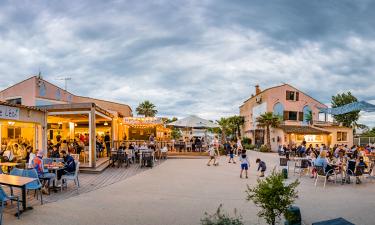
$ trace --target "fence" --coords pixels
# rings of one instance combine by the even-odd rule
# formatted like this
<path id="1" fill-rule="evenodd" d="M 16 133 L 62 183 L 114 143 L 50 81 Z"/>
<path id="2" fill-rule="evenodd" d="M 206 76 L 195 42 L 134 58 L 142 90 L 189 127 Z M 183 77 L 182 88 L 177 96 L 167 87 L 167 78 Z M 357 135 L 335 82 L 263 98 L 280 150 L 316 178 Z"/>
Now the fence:
<path id="1" fill-rule="evenodd" d="M 357 137 L 359 138 L 354 138 L 354 143 L 355 145 L 359 145 L 363 146 L 371 143 L 375 143 L 375 137 Z"/>

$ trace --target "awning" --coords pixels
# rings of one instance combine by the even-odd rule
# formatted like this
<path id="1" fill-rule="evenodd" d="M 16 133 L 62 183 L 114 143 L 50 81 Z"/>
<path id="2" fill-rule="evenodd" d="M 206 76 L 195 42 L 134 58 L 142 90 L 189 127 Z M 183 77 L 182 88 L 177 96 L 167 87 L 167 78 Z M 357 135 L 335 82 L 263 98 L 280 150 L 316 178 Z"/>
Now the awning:
<path id="1" fill-rule="evenodd" d="M 208 120 L 203 119 L 199 117 L 193 115 L 183 119 L 167 124 L 169 126 L 180 127 L 185 128 L 183 127 L 190 128 L 196 128 L 200 129 L 211 128 L 216 128 L 220 126 Z"/>
<path id="2" fill-rule="evenodd" d="M 321 112 L 333 115 L 339 115 L 349 113 L 355 111 L 356 111 L 375 112 L 375 105 L 369 103 L 364 101 L 359 101 L 361 102 L 354 102 L 340 107 L 332 108 L 319 108 L 320 112 Z"/>
<path id="3" fill-rule="evenodd" d="M 330 132 L 328 131 L 323 130 L 315 128 L 315 127 L 310 126 L 306 126 L 288 125 L 280 125 L 279 128 L 283 130 L 283 131 L 287 133 L 304 134 L 330 134 Z"/>

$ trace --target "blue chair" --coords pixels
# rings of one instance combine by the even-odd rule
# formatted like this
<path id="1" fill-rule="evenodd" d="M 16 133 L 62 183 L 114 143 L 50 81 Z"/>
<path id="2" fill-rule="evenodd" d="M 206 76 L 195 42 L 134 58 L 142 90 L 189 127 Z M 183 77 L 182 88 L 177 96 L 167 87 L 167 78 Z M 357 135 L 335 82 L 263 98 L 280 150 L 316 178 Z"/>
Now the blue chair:
<path id="1" fill-rule="evenodd" d="M 36 194 L 37 200 L 38 198 L 37 191 L 39 191 L 41 200 L 41 204 L 43 205 L 42 185 L 39 179 L 37 171 L 34 169 L 28 169 L 30 170 L 25 170 L 25 175 L 23 176 L 31 178 L 35 178 L 36 180 L 30 183 L 26 184 L 26 190 L 34 190 L 35 192 L 34 197 Z"/>
<path id="2" fill-rule="evenodd" d="M 14 168 L 10 171 L 10 173 L 8 174 L 15 176 L 24 176 L 24 169 Z M 13 188 L 14 187 L 10 186 L 11 195 L 13 196 Z"/>
<path id="3" fill-rule="evenodd" d="M 1 204 L 0 221 L 0 225 L 2 224 L 3 212 L 5 206 L 5 202 L 10 200 L 11 202 L 13 201 L 17 201 L 17 215 L 19 220 L 20 211 L 19 208 L 19 197 L 17 196 L 8 196 L 2 188 L 0 186 L 0 198 Z"/>

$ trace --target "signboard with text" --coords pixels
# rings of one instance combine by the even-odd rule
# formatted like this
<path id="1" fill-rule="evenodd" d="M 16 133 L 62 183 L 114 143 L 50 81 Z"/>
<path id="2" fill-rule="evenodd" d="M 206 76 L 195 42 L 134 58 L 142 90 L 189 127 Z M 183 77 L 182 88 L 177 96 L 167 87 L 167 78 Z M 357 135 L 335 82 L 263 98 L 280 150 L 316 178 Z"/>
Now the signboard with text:
<path id="1" fill-rule="evenodd" d="M 6 119 L 15 120 L 19 120 L 19 116 L 20 112 L 19 108 L 6 106 L 2 105 L 0 105 L 0 119 Z"/>

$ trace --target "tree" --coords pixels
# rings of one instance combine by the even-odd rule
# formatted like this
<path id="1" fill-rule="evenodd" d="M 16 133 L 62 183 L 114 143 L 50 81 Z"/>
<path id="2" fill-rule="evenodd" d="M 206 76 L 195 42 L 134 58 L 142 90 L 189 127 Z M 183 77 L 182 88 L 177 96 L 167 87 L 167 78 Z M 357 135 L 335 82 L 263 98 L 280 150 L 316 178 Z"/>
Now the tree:
<path id="1" fill-rule="evenodd" d="M 168 124 L 174 122 L 178 120 L 178 118 L 174 117 L 170 119 L 168 118 L 162 118 L 162 120 L 164 124 Z"/>
<path id="2" fill-rule="evenodd" d="M 245 121 L 243 116 L 233 116 L 228 118 L 229 119 L 229 123 L 234 127 L 235 127 L 235 131 L 234 135 L 236 135 L 240 140 L 241 138 L 241 132 L 240 128 L 244 123 Z"/>
<path id="3" fill-rule="evenodd" d="M 171 137 L 175 140 L 177 140 L 182 137 L 181 131 L 177 128 L 175 127 L 174 126 L 171 132 Z"/>
<path id="4" fill-rule="evenodd" d="M 223 118 L 219 118 L 221 119 L 217 121 L 221 128 L 222 140 L 224 142 L 228 141 L 227 140 L 227 136 L 232 133 L 233 127 L 231 123 L 230 122 L 229 118 L 227 118 L 221 117 Z"/>
<path id="5" fill-rule="evenodd" d="M 272 126 L 272 128 L 276 128 L 280 126 L 281 121 L 279 116 L 275 115 L 271 112 L 268 112 L 261 115 L 257 118 L 256 117 L 257 126 L 266 129 L 266 145 L 269 150 L 271 150 L 270 129 Z"/>
<path id="6" fill-rule="evenodd" d="M 343 126 L 350 127 L 355 127 L 359 118 L 359 112 L 361 111 L 355 111 L 340 115 L 334 115 L 334 119 L 339 122 L 343 124 Z M 332 108 L 334 108 L 346 105 L 350 103 L 357 102 L 358 102 L 357 98 L 350 93 L 352 92 L 346 92 L 348 93 L 337 94 L 336 96 L 332 96 Z"/>
<path id="7" fill-rule="evenodd" d="M 136 109 L 138 115 L 144 115 L 144 117 L 155 117 L 155 115 L 159 112 L 156 110 L 156 106 L 152 103 L 149 101 L 147 100 L 141 103 L 140 103 Z"/>
<path id="8" fill-rule="evenodd" d="M 313 123 L 313 117 L 312 112 L 310 109 L 306 115 L 305 114 L 305 119 L 308 124 L 312 125 Z"/>
<path id="9" fill-rule="evenodd" d="M 249 186 L 247 186 L 247 201 L 253 201 L 255 205 L 262 208 L 257 215 L 265 219 L 267 223 L 272 225 L 276 224 L 276 219 L 281 217 L 281 215 L 288 216 L 288 207 L 292 205 L 298 196 L 298 193 L 295 188 L 299 185 L 299 181 L 297 180 L 289 184 L 284 184 L 284 178 L 282 173 L 273 170 L 272 174 L 263 180 L 258 179 L 256 186 L 252 188 Z"/>

